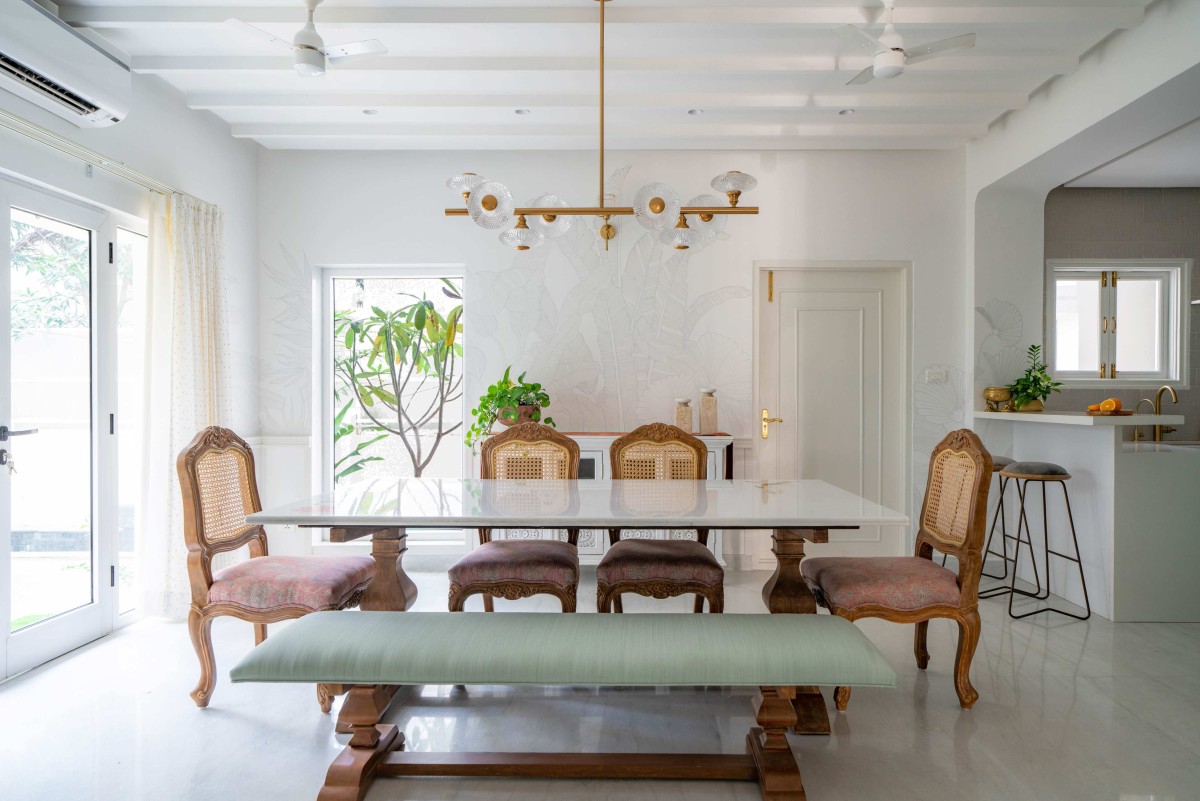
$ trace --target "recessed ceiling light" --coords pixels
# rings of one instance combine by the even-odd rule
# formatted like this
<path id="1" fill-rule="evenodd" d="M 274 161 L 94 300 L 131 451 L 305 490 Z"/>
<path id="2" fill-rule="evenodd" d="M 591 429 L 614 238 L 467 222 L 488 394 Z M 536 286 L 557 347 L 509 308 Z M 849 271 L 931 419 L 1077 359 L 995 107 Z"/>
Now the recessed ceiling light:
<path id="1" fill-rule="evenodd" d="M 849 116 L 855 113 L 855 108 L 844 108 L 838 111 L 838 116 Z"/>
<path id="2" fill-rule="evenodd" d="M 693 108 L 688 110 L 687 114 L 694 116 L 702 115 L 704 113 L 704 109 L 697 108 Z"/>
<path id="3" fill-rule="evenodd" d="M 515 109 L 515 114 L 523 116 L 531 114 L 531 109 L 519 108 L 521 109 Z"/>
<path id="4" fill-rule="evenodd" d="M 378 109 L 368 108 L 361 111 L 365 115 L 372 116 L 378 114 Z"/>

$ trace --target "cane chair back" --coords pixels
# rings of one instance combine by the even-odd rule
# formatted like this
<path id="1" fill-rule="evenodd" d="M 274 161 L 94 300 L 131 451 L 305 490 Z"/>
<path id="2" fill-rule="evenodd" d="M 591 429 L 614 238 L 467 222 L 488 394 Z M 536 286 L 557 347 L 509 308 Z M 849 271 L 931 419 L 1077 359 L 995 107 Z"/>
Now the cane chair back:
<path id="1" fill-rule="evenodd" d="M 580 459 L 578 443 L 548 426 L 535 422 L 528 422 L 512 426 L 504 431 L 485 440 L 481 450 L 481 478 L 486 479 L 551 481 L 565 482 L 577 479 Z M 491 529 L 481 528 L 478 534 L 481 544 L 491 540 Z M 567 533 L 568 541 L 573 545 L 577 539 L 578 529 L 570 529 Z"/>
<path id="2" fill-rule="evenodd" d="M 212 585 L 211 561 L 216 554 L 250 545 L 252 556 L 266 555 L 266 535 L 261 526 L 245 524 L 245 516 L 262 510 L 256 482 L 253 454 L 248 444 L 231 430 L 214 426 L 201 431 L 177 459 L 177 470 L 183 500 L 184 537 L 189 553 L 189 572 L 194 595 Z"/>
<path id="3" fill-rule="evenodd" d="M 659 423 L 642 426 L 614 441 L 610 447 L 610 460 L 613 478 L 623 480 L 637 479 L 648 480 L 704 480 L 707 476 L 707 448 L 702 441 L 674 426 Z"/>
<path id="4" fill-rule="evenodd" d="M 978 570 L 982 565 L 982 552 L 986 521 L 986 502 L 992 470 L 992 458 L 976 434 L 966 428 L 949 433 L 937 446 L 931 456 L 927 485 L 916 543 L 917 556 L 931 555 L 933 549 L 956 557 L 959 564 L 960 581 L 973 571 L 976 588 L 979 579 Z"/>

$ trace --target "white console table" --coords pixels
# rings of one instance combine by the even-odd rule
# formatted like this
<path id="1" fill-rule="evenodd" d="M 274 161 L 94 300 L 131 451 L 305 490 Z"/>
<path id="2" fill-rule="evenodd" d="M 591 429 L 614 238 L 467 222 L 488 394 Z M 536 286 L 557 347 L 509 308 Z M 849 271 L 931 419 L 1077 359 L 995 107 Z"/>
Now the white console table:
<path id="1" fill-rule="evenodd" d="M 609 459 L 610 446 L 623 432 L 561 432 L 578 443 L 580 450 L 579 480 L 606 480 L 611 478 L 612 471 Z M 732 456 L 734 437 L 726 434 L 697 436 L 708 448 L 707 476 L 712 480 L 732 479 Z M 597 565 L 608 546 L 608 530 L 582 529 L 579 536 L 578 549 L 581 564 Z M 672 537 L 695 538 L 691 529 L 669 530 L 628 530 L 623 536 L 629 538 L 647 538 L 666 539 Z M 709 532 L 709 546 L 721 564 L 725 565 L 722 544 L 722 530 L 714 529 Z M 497 531 L 494 536 L 531 538 L 543 536 L 541 529 L 516 529 L 504 533 Z M 466 547 L 471 548 L 478 544 L 477 533 L 473 528 L 465 531 Z M 473 457 L 470 468 L 472 475 L 479 475 L 478 459 Z"/>

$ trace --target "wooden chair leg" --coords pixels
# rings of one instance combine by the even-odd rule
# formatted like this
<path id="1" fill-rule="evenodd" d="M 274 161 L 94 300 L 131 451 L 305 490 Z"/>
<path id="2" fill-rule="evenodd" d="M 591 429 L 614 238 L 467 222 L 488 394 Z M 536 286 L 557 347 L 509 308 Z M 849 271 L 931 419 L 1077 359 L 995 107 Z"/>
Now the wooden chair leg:
<path id="1" fill-rule="evenodd" d="M 843 712 L 847 709 L 850 699 L 851 691 L 851 687 L 842 687 L 840 686 L 835 688 L 835 702 L 837 710 Z"/>
<path id="2" fill-rule="evenodd" d="M 621 598 L 621 594 L 617 593 L 612 596 L 612 605 L 614 613 L 623 613 L 623 608 Z"/>
<path id="3" fill-rule="evenodd" d="M 710 613 L 723 613 L 723 603 L 724 599 L 723 586 L 719 586 L 712 591 L 708 596 L 709 608 Z"/>
<path id="4" fill-rule="evenodd" d="M 485 612 L 494 612 L 494 607 L 493 596 L 485 593 L 483 596 L 483 600 L 484 608 Z"/>
<path id="5" fill-rule="evenodd" d="M 462 612 L 464 609 L 465 600 L 469 596 L 456 586 L 452 586 L 450 590 L 449 599 L 449 611 L 454 612 Z"/>
<path id="6" fill-rule="evenodd" d="M 927 647 L 927 639 L 928 621 L 921 621 L 916 624 L 914 642 L 914 653 L 917 665 L 919 669 L 924 670 L 927 668 L 930 658 Z"/>
<path id="7" fill-rule="evenodd" d="M 560 598 L 563 613 L 575 613 L 576 609 L 577 587 L 573 586 L 566 592 Z"/>
<path id="8" fill-rule="evenodd" d="M 204 615 L 194 607 L 189 611 L 188 624 L 189 632 L 200 666 L 200 679 L 195 689 L 189 694 L 198 707 L 203 708 L 208 705 L 215 687 L 216 679 L 216 668 L 211 636 L 211 628 L 212 618 Z"/>
<path id="9" fill-rule="evenodd" d="M 705 600 L 703 595 L 697 594 L 694 599 L 694 604 L 693 613 L 702 613 L 704 610 L 704 600 Z"/>
<path id="10" fill-rule="evenodd" d="M 267 637 L 267 624 L 254 623 L 255 644 L 256 646 L 262 644 Z"/>
<path id="11" fill-rule="evenodd" d="M 331 712 L 334 696 L 335 696 L 334 685 L 324 684 L 317 684 L 316 687 L 318 703 L 323 714 L 328 714 Z"/>
<path id="12" fill-rule="evenodd" d="M 964 619 L 959 621 L 959 639 L 955 665 L 955 686 L 962 708 L 970 709 L 978 699 L 978 693 L 971 683 L 969 674 L 974 652 L 977 646 L 980 635 L 981 623 L 978 609 L 972 609 L 964 614 Z"/>

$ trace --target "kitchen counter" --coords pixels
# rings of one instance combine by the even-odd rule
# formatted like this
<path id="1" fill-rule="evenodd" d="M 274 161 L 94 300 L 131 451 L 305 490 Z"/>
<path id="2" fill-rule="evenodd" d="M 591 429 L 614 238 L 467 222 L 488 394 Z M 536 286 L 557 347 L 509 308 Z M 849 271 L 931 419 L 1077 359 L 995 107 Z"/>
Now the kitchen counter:
<path id="1" fill-rule="evenodd" d="M 1195 581 L 1193 566 L 1200 561 L 1200 538 L 1193 535 L 1200 516 L 1200 445 L 1179 443 L 1128 442 L 1127 426 L 1141 426 L 1147 437 L 1153 425 L 1183 427 L 1183 415 L 1094 416 L 1081 412 L 1012 413 L 977 411 L 973 413 L 974 428 L 992 453 L 1029 461 L 1047 461 L 1063 466 L 1073 477 L 1067 482 L 1093 613 L 1117 621 L 1200 622 L 1200 583 Z M 1051 570 L 1054 595 L 1081 606 L 1083 592 L 1073 563 L 1053 558 Z M 1059 489 L 1049 486 L 1047 510 L 1054 549 L 1063 551 L 1071 530 Z M 1043 531 L 1041 509 L 1028 512 L 1039 561 L 1038 570 L 1044 580 L 1041 554 Z M 1016 494 L 1010 487 L 1007 510 L 1010 534 L 1015 534 Z M 1023 553 L 1019 578 L 1034 578 Z M 1030 502 L 1041 507 L 1041 491 L 1030 488 Z M 988 571 L 998 573 L 1001 567 L 996 558 Z M 1029 602 L 1017 602 L 1018 610 Z"/>
<path id="2" fill-rule="evenodd" d="M 1164 415 L 1145 414 L 1123 415 L 1090 415 L 1085 412 L 1001 412 L 975 411 L 973 414 L 976 419 L 997 420 L 1012 423 L 1051 424 L 1098 427 L 1151 426 L 1155 425 L 1182 426 L 1186 418 L 1181 415 Z"/>

